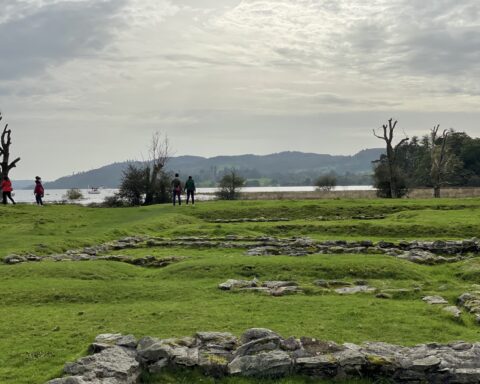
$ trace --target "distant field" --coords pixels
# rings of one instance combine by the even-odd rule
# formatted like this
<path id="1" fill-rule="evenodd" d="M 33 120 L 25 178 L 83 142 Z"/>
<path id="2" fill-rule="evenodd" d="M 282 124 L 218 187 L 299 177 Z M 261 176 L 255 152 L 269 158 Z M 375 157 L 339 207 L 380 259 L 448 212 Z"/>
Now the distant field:
<path id="1" fill-rule="evenodd" d="M 172 246 L 121 250 L 113 253 L 138 257 L 147 255 L 185 257 L 180 261 L 161 269 L 150 269 L 113 261 L 43 262 L 0 266 L 0 383 L 41 383 L 60 374 L 64 363 L 86 354 L 88 345 L 98 333 L 116 332 L 163 337 L 190 335 L 199 330 L 229 331 L 238 334 L 251 327 L 267 327 L 285 336 L 310 336 L 340 342 L 384 341 L 409 345 L 431 341 L 446 342 L 456 340 L 479 341 L 480 329 L 471 315 L 465 313 L 456 321 L 439 308 L 425 304 L 420 298 L 432 294 L 440 294 L 452 304 L 461 293 L 477 288 L 480 281 L 480 259 L 475 257 L 460 262 L 430 266 L 416 264 L 390 256 L 361 254 L 290 256 L 247 256 L 244 249 L 219 249 Z M 42 208 L 26 205 L 0 207 L 0 258 L 13 253 L 46 255 L 117 239 L 131 235 L 146 235 L 173 238 L 188 236 L 221 237 L 231 235 L 244 236 L 307 237 L 319 240 L 368 240 L 461 239 L 480 236 L 480 198 L 397 200 L 362 199 L 211 202 L 179 207 L 159 206 L 118 209 L 88 208 L 76 206 L 46 206 Z M 264 280 L 294 280 L 304 288 L 304 294 L 276 297 L 247 292 L 223 292 L 216 286 L 228 278 L 249 279 L 254 277 Z M 381 290 L 404 289 L 393 294 L 391 299 L 379 299 L 370 293 L 343 296 L 321 289 L 313 284 L 316 279 L 367 280 L 370 285 Z M 161 378 L 151 378 L 151 383 L 200 382 L 211 383 L 196 373 L 167 373 Z M 224 223 L 214 221 L 260 217 L 289 219 L 289 221 Z M 294 378 L 280 383 L 307 383 L 302 378 Z M 224 383 L 251 383 L 246 380 L 232 379 Z"/>

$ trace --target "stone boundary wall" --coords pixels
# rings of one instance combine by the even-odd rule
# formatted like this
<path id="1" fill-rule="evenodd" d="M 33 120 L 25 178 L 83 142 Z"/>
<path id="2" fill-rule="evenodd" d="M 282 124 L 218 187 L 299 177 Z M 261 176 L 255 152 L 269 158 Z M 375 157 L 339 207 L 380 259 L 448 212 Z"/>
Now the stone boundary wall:
<path id="1" fill-rule="evenodd" d="M 231 376 L 262 377 L 281 377 L 295 374 L 322 379 L 343 379 L 356 378 L 387 379 L 395 383 L 467 384 L 480 383 L 480 343 L 455 342 L 448 344 L 429 343 L 410 347 L 405 347 L 379 342 L 367 342 L 360 345 L 347 343 L 342 344 L 305 337 L 297 338 L 293 337 L 285 338 L 270 330 L 261 328 L 248 329 L 239 339 L 229 332 L 198 332 L 192 337 L 161 339 L 145 337 L 138 341 L 132 335 L 108 334 L 99 335 L 91 346 L 92 355 L 80 359 L 76 362 L 66 364 L 64 370 L 68 377 L 51 380 L 46 384 L 136 384 L 142 372 L 161 373 L 166 367 L 186 369 L 196 368 L 213 377 Z"/>
<path id="2" fill-rule="evenodd" d="M 365 191 L 334 191 L 288 192 L 260 192 L 242 193 L 240 199 L 245 200 L 279 200 L 312 199 L 333 199 L 337 198 L 356 199 L 374 199 L 378 198 L 374 190 L 369 190 Z M 460 187 L 458 188 L 441 188 L 441 197 L 446 198 L 457 198 L 480 197 L 480 187 Z M 433 198 L 433 190 L 430 188 L 418 188 L 410 190 L 406 198 Z"/>

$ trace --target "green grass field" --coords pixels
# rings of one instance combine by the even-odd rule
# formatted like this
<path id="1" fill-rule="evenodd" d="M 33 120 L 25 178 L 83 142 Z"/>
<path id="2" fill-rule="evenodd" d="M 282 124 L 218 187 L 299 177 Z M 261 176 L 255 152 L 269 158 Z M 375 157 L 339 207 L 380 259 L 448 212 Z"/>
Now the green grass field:
<path id="1" fill-rule="evenodd" d="M 116 332 L 163 337 L 190 335 L 201 330 L 229 331 L 238 334 L 251 327 L 267 327 L 285 336 L 310 336 L 340 342 L 382 341 L 409 345 L 431 341 L 446 342 L 456 340 L 479 341 L 480 329 L 471 315 L 464 313 L 460 321 L 453 319 L 438 307 L 426 305 L 420 298 L 429 294 L 440 294 L 453 304 L 458 296 L 480 284 L 480 257 L 450 264 L 424 266 L 382 255 L 312 255 L 300 257 L 278 256 L 247 256 L 243 249 L 209 249 L 152 247 L 116 252 L 134 256 L 183 256 L 184 260 L 161 269 L 150 269 L 112 261 L 46 262 L 9 265 L 0 264 L 0 383 L 41 383 L 60 375 L 64 363 L 85 355 L 89 344 L 98 333 Z M 172 238 L 183 236 L 268 235 L 280 237 L 302 236 L 317 239 L 366 239 L 375 240 L 442 239 L 460 239 L 480 236 L 480 199 L 436 200 L 367 200 L 210 202 L 178 207 L 165 206 L 113 209 L 72 206 L 47 206 L 43 208 L 24 205 L 0 207 L 0 258 L 12 253 L 33 253 L 44 255 L 118 239 L 125 236 L 144 234 Z M 246 292 L 223 292 L 216 286 L 229 278 L 251 278 L 255 276 L 261 280 L 296 280 L 304 289 L 304 294 L 276 297 Z M 377 299 L 373 293 L 343 296 L 315 287 L 313 281 L 317 279 L 368 280 L 369 284 L 380 289 L 408 289 L 394 294 L 392 299 Z M 160 378 L 150 378 L 150 383 L 214 383 L 195 372 L 169 373 Z M 214 224 L 214 219 L 253 218 L 260 216 L 291 219 L 287 222 Z M 350 219 L 359 215 L 385 215 L 384 219 L 368 220 Z M 281 380 L 281 384 L 313 382 L 300 378 Z M 252 383 L 242 379 L 230 379 L 221 382 L 228 384 Z"/>

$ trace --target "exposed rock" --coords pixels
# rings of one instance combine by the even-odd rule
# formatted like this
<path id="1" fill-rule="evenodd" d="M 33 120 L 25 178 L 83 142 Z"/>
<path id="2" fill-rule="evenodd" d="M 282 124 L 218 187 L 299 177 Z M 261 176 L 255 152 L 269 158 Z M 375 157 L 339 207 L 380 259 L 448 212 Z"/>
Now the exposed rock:
<path id="1" fill-rule="evenodd" d="M 461 311 L 458 307 L 454 306 L 446 306 L 448 307 L 444 307 L 443 310 L 452 315 L 455 319 L 459 319 L 461 315 Z"/>
<path id="2" fill-rule="evenodd" d="M 357 285 L 357 286 L 338 288 L 334 291 L 340 294 L 348 294 L 365 293 L 372 292 L 376 290 L 376 288 L 368 286 L 362 285 Z"/>
<path id="3" fill-rule="evenodd" d="M 278 350 L 274 350 L 269 352 L 262 352 L 253 356 L 249 355 L 237 356 L 228 366 L 228 372 L 232 375 L 236 375 L 262 377 L 279 377 L 287 375 L 292 371 L 293 361 L 287 352 Z"/>
<path id="4" fill-rule="evenodd" d="M 280 336 L 268 336 L 260 339 L 253 340 L 238 347 L 234 353 L 234 356 L 240 356 L 253 355 L 262 352 L 270 351 L 274 350 L 279 349 L 280 343 Z"/>
<path id="5" fill-rule="evenodd" d="M 12 255 L 5 256 L 3 260 L 5 264 L 15 264 L 22 263 L 27 261 L 26 257 L 14 254 L 10 254 Z"/>
<path id="6" fill-rule="evenodd" d="M 72 377 L 65 378 L 60 381 L 50 381 L 49 384 L 89 383 L 132 384 L 136 383 L 141 372 L 139 363 L 135 359 L 135 350 L 117 346 L 113 346 L 93 355 L 82 358 L 74 363 L 67 363 L 64 369 L 65 373 L 71 375 Z"/>
<path id="7" fill-rule="evenodd" d="M 200 344 L 205 347 L 210 348 L 216 348 L 220 349 L 231 350 L 235 349 L 238 343 L 238 340 L 233 334 L 225 332 L 196 332 L 196 338 Z"/>
<path id="8" fill-rule="evenodd" d="M 266 287 L 272 289 L 280 288 L 285 287 L 294 287 L 298 286 L 298 284 L 292 281 L 266 281 L 261 285 L 264 287 Z"/>
<path id="9" fill-rule="evenodd" d="M 448 301 L 443 298 L 443 297 L 436 295 L 434 296 L 426 296 L 422 298 L 423 301 L 429 304 L 434 305 L 444 304 L 448 304 Z"/>
<path id="10" fill-rule="evenodd" d="M 218 288 L 222 290 L 231 290 L 237 288 L 246 288 L 257 287 L 258 283 L 259 282 L 255 279 L 251 280 L 244 280 L 228 279 L 227 281 L 218 285 Z"/>
<path id="11" fill-rule="evenodd" d="M 274 288 L 270 289 L 270 294 L 273 296 L 283 296 L 289 294 L 293 294 L 298 293 L 303 291 L 298 287 L 296 286 L 282 286 L 284 287 Z"/>
<path id="12" fill-rule="evenodd" d="M 345 347 L 334 342 L 330 341 L 324 341 L 313 338 L 306 337 L 302 337 L 300 340 L 302 346 L 306 353 L 310 356 L 314 356 L 322 354 L 329 354 L 341 351 L 345 349 Z"/>
<path id="13" fill-rule="evenodd" d="M 265 338 L 270 337 L 280 337 L 278 334 L 271 330 L 264 328 L 253 328 L 246 330 L 242 335 L 240 339 L 242 344 L 245 344 L 251 342 L 251 341 Z"/>

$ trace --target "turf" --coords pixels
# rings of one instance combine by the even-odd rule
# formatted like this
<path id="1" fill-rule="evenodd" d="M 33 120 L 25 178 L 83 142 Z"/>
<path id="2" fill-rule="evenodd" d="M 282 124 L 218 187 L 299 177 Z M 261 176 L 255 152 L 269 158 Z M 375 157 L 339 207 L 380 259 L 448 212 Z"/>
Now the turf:
<path id="1" fill-rule="evenodd" d="M 430 294 L 440 294 L 453 304 L 460 293 L 480 287 L 480 259 L 474 258 L 457 263 L 434 266 L 423 266 L 381 255 L 313 255 L 302 257 L 274 256 L 246 256 L 243 249 L 152 248 L 121 251 L 132 256 L 184 256 L 183 260 L 162 269 L 148 269 L 118 262 L 47 262 L 0 266 L 0 383 L 42 383 L 61 374 L 63 364 L 85 354 L 89 343 L 98 333 L 117 332 L 164 337 L 189 335 L 201 330 L 229 331 L 238 334 L 250 327 L 268 327 L 286 336 L 309 336 L 341 342 L 383 341 L 410 345 L 429 341 L 479 340 L 480 328 L 469 313 L 456 322 L 438 307 L 423 304 L 421 297 Z M 245 235 L 306 236 L 317 239 L 364 239 L 397 241 L 403 239 L 460 239 L 480 235 L 480 199 L 443 200 L 369 200 L 212 202 L 186 207 L 159 206 L 115 209 L 57 206 L 40 207 L 23 205 L 0 207 L 0 257 L 13 253 L 48 254 L 116 239 L 129 235 L 146 234 L 164 237 Z M 305 289 L 305 294 L 281 297 L 271 297 L 247 292 L 224 292 L 217 289 L 218 284 L 229 278 L 251 278 L 255 276 L 261 280 L 295 280 Z M 398 289 L 389 300 L 376 299 L 372 294 L 341 296 L 314 286 L 314 279 L 368 280 L 369 284 L 380 289 Z M 168 372 L 160 378 L 148 378 L 149 383 L 198 382 L 213 382 L 196 372 Z M 288 222 L 218 224 L 211 220 L 254 217 L 288 217 Z M 359 215 L 386 215 L 383 219 L 367 220 L 351 219 Z M 289 378 L 282 383 L 309 383 L 305 378 Z M 221 383 L 250 383 L 243 379 L 230 379 Z"/>

